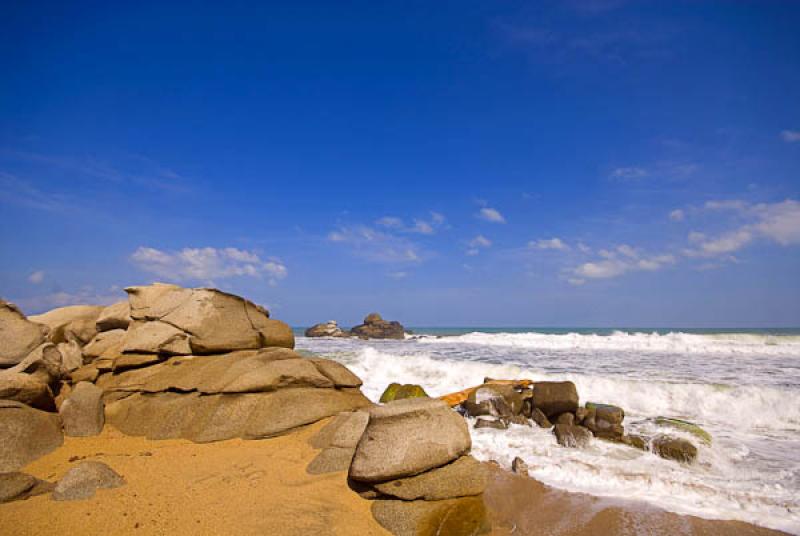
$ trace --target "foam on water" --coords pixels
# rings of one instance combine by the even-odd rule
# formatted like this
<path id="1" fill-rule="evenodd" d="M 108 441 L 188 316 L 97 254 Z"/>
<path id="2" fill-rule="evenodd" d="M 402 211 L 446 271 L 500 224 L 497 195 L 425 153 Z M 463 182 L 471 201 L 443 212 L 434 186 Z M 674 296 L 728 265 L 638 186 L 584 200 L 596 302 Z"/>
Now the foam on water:
<path id="1" fill-rule="evenodd" d="M 603 496 L 643 500 L 674 512 L 711 518 L 741 520 L 800 534 L 800 347 L 793 353 L 746 352 L 745 347 L 792 347 L 795 342 L 768 343 L 766 336 L 742 337 L 741 347 L 734 347 L 727 335 L 721 345 L 704 335 L 710 342 L 696 341 L 692 352 L 661 342 L 656 350 L 643 351 L 637 342 L 648 338 L 607 335 L 567 337 L 580 343 L 570 348 L 558 335 L 524 334 L 474 334 L 439 338 L 425 337 L 399 341 L 368 341 L 298 338 L 298 347 L 321 353 L 343 362 L 364 380 L 363 392 L 375 401 L 390 382 L 419 383 L 434 397 L 482 383 L 484 377 L 574 381 L 582 400 L 617 404 L 626 409 L 626 431 L 659 432 L 651 418 L 661 416 L 683 418 L 700 424 L 715 438 L 711 446 L 700 444 L 698 460 L 691 467 L 664 460 L 650 453 L 597 440 L 587 449 L 560 448 L 549 430 L 517 426 L 504 431 L 489 429 L 472 430 L 474 456 L 484 460 L 493 459 L 508 467 L 516 455 L 527 461 L 532 476 L 555 487 Z M 497 343 L 501 340 L 528 341 L 528 347 Z M 549 341 L 550 349 L 529 345 L 532 340 Z M 666 337 L 673 340 L 695 341 L 695 337 Z M 782 370 L 781 378 L 774 378 L 774 370 Z M 681 435 L 681 431 L 667 429 L 671 435 Z M 604 336 L 612 341 L 596 341 Z"/>

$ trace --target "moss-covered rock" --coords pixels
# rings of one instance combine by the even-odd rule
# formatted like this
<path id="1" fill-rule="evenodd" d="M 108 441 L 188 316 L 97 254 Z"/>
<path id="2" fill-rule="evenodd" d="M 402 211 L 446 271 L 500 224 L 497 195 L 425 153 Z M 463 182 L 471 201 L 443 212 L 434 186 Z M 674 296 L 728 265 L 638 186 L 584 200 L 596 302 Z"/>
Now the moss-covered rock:
<path id="1" fill-rule="evenodd" d="M 407 384 L 391 383 L 385 390 L 381 396 L 379 402 L 384 403 L 411 398 L 428 398 L 429 396 L 422 387 L 416 384 Z"/>

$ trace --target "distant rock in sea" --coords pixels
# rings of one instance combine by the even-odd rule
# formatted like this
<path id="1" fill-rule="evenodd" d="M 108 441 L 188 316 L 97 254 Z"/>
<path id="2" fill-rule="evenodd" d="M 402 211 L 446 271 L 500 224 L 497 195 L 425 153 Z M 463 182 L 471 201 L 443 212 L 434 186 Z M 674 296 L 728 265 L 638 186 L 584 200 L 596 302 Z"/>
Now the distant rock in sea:
<path id="1" fill-rule="evenodd" d="M 356 336 L 363 338 L 376 339 L 405 339 L 405 329 L 398 321 L 386 321 L 377 313 L 371 313 L 365 317 L 363 323 L 351 329 L 351 333 Z"/>

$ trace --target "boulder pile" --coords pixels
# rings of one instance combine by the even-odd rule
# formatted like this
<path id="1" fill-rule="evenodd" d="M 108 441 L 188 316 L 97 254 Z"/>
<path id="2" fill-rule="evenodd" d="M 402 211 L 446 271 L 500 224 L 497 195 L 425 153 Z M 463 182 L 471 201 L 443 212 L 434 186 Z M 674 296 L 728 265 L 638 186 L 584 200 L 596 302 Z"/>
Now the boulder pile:
<path id="1" fill-rule="evenodd" d="M 429 398 L 408 398 L 354 413 L 340 415 L 311 439 L 311 445 L 323 449 L 307 470 L 312 473 L 347 470 L 351 487 L 364 497 L 373 500 L 372 511 L 377 521 L 395 535 L 479 534 L 489 530 L 482 494 L 487 484 L 486 467 L 470 456 L 471 438 L 465 421 L 443 401 Z"/>
<path id="2" fill-rule="evenodd" d="M 662 457 L 684 463 L 691 463 L 697 458 L 698 449 L 690 440 L 662 433 L 649 437 L 633 434 L 626 434 L 623 424 L 625 413 L 623 409 L 614 405 L 588 402 L 581 406 L 576 386 L 571 382 L 535 382 L 528 380 L 494 380 L 487 378 L 483 385 L 441 397 L 467 417 L 477 417 L 474 428 L 486 428 L 505 429 L 511 424 L 530 426 L 534 423 L 541 428 L 551 429 L 559 445 L 574 448 L 585 448 L 596 438 L 619 443 L 644 450 L 649 450 Z M 658 418 L 655 422 L 661 426 L 668 426 L 690 432 L 704 442 L 710 443 L 710 436 L 694 424 L 674 419 Z"/>
<path id="3" fill-rule="evenodd" d="M 305 331 L 305 336 L 310 337 L 357 337 L 363 339 L 404 339 L 406 331 L 404 327 L 397 321 L 386 321 L 377 313 L 371 313 L 365 317 L 363 323 L 354 327 L 349 331 L 345 331 L 340 328 L 336 322 L 332 320 L 325 323 L 315 325 Z"/>

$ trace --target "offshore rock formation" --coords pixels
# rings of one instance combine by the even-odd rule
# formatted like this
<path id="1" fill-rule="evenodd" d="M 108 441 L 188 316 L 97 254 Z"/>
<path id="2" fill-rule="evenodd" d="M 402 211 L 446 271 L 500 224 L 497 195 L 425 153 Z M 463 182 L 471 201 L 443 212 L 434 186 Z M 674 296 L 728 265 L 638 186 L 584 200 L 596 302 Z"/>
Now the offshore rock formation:
<path id="1" fill-rule="evenodd" d="M 349 331 L 342 330 L 334 320 L 312 326 L 305 331 L 305 337 L 357 337 L 363 339 L 405 339 L 405 329 L 398 321 L 386 321 L 377 313 L 371 313 L 365 317 L 363 323 L 354 327 Z"/>

